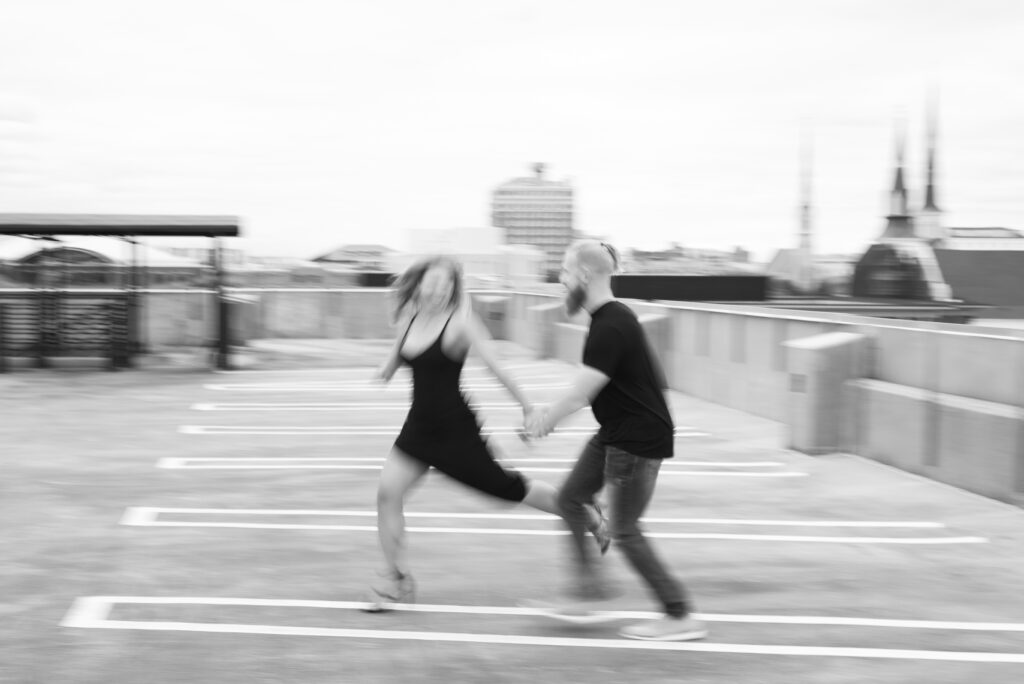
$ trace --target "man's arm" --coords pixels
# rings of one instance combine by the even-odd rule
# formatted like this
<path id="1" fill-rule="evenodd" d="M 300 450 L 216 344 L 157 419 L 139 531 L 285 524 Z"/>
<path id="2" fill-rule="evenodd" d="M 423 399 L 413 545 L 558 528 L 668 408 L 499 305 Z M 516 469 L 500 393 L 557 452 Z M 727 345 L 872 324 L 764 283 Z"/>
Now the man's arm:
<path id="1" fill-rule="evenodd" d="M 582 365 L 578 370 L 571 386 L 564 394 L 544 410 L 535 412 L 527 427 L 527 431 L 532 438 L 542 437 L 550 433 L 558 423 L 570 415 L 590 404 L 592 400 L 605 386 L 610 380 L 609 376 L 590 366 Z"/>

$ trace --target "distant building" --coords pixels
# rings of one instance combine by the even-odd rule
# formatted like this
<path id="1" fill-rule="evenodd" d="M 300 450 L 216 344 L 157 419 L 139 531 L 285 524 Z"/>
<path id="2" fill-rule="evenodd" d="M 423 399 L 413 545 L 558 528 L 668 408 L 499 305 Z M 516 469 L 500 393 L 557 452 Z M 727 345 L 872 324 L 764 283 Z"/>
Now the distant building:
<path id="1" fill-rule="evenodd" d="M 502 229 L 505 245 L 528 245 L 540 249 L 546 257 L 542 268 L 549 274 L 558 273 L 567 247 L 574 240 L 574 190 L 569 181 L 548 180 L 544 176 L 545 164 L 538 163 L 533 166 L 534 176 L 516 178 L 502 184 L 493 191 L 491 219 L 493 225 Z"/>
<path id="2" fill-rule="evenodd" d="M 777 251 L 764 270 L 765 275 L 769 276 L 774 284 L 773 291 L 786 294 L 802 294 L 825 295 L 848 294 L 850 280 L 860 255 L 820 254 L 811 254 L 809 265 L 806 253 L 797 248 L 785 248 Z M 798 286 L 800 282 L 804 283 L 803 287 Z M 810 288 L 806 289 L 811 282 Z"/>
<path id="3" fill-rule="evenodd" d="M 929 116 L 927 167 L 923 207 L 916 215 L 909 210 L 902 169 L 903 141 L 898 141 L 896 174 L 890 197 L 890 211 L 885 228 L 879 238 L 861 257 L 855 267 L 851 290 L 853 297 L 910 299 L 919 301 L 952 302 L 980 308 L 978 315 L 988 319 L 1001 318 L 1024 318 L 1024 236 L 1018 231 L 1000 227 L 970 228 L 945 226 L 937 200 L 935 173 L 935 117 Z"/>
<path id="4" fill-rule="evenodd" d="M 409 252 L 393 252 L 388 259 L 388 270 L 396 273 L 402 271 L 417 259 L 434 254 L 445 254 L 453 256 L 462 264 L 467 286 L 473 288 L 512 288 L 531 287 L 543 282 L 544 275 L 545 254 L 536 248 L 528 245 L 505 245 L 502 240 L 503 231 L 498 227 L 462 227 L 447 229 L 418 229 L 409 231 Z"/>
<path id="5" fill-rule="evenodd" d="M 311 261 L 325 265 L 335 265 L 349 268 L 356 271 L 386 271 L 390 256 L 396 251 L 391 248 L 383 245 L 371 244 L 351 244 L 343 246 L 325 254 L 315 257 Z"/>
<path id="6" fill-rule="evenodd" d="M 1006 228 L 992 227 L 964 228 L 948 228 L 938 246 L 943 249 L 954 250 L 1004 251 L 1024 251 L 1024 234 L 1018 231 Z"/>
<path id="7" fill-rule="evenodd" d="M 168 246 L 161 247 L 161 251 L 201 264 L 213 264 L 215 249 L 210 247 L 195 247 Z M 232 266 L 239 267 L 244 265 L 248 257 L 243 249 L 223 247 L 220 251 L 223 266 Z"/>
<path id="8" fill-rule="evenodd" d="M 635 274 L 715 275 L 734 275 L 759 273 L 761 268 L 749 263 L 749 254 L 744 250 L 737 248 L 731 251 L 684 247 L 675 243 L 664 250 L 652 250 L 628 249 L 622 256 L 623 272 Z"/>
<path id="9" fill-rule="evenodd" d="M 45 240 L 14 238 L 0 242 L 0 276 L 5 283 L 17 287 L 90 288 L 123 287 L 132 280 L 131 268 L 133 251 L 129 244 L 117 239 L 93 236 L 67 236 L 57 240 Z M 208 282 L 211 271 L 207 265 L 195 260 L 175 255 L 149 245 L 139 244 L 135 247 L 136 284 L 149 287 L 193 286 Z"/>
<path id="10" fill-rule="evenodd" d="M 415 229 L 407 231 L 409 251 L 418 254 L 439 254 L 456 252 L 477 253 L 494 252 L 505 243 L 502 229 L 494 226 L 460 227 L 442 229 Z"/>
<path id="11" fill-rule="evenodd" d="M 799 295 L 826 294 L 836 291 L 835 275 L 843 268 L 837 268 L 835 257 L 820 260 L 813 252 L 813 234 L 811 153 L 809 139 L 805 137 L 801 152 L 801 191 L 800 216 L 797 247 L 779 249 L 767 266 L 766 273 L 771 279 L 773 292 Z M 850 275 L 851 267 L 840 277 Z"/>

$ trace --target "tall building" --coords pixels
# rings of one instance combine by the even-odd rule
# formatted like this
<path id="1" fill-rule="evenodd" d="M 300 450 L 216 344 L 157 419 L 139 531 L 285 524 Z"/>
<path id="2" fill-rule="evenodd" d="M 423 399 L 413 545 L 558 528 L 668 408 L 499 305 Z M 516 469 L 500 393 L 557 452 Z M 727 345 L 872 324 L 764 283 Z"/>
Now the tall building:
<path id="1" fill-rule="evenodd" d="M 574 192 L 569 180 L 557 181 L 544 178 L 545 164 L 537 163 L 532 166 L 535 175 L 516 178 L 499 185 L 492 193 L 492 224 L 502 229 L 505 245 L 528 245 L 540 249 L 545 255 L 543 269 L 550 275 L 558 272 L 567 247 L 572 242 L 574 234 Z"/>

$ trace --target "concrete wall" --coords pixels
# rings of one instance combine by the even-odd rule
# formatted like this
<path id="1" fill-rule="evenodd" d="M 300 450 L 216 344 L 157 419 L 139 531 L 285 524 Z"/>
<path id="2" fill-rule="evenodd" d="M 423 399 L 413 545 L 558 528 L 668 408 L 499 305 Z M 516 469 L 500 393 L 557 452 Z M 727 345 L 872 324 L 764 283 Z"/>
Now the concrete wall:
<path id="1" fill-rule="evenodd" d="M 279 338 L 333 338 L 378 339 L 391 337 L 394 333 L 390 320 L 392 300 L 388 289 L 360 288 L 335 290 L 317 289 L 264 289 L 232 288 L 228 292 L 231 309 L 233 335 L 238 343 L 250 339 Z M 143 316 L 144 338 L 147 344 L 154 347 L 195 346 L 210 345 L 215 337 L 216 325 L 215 293 L 210 290 L 152 290 L 143 294 Z"/>
<path id="2" fill-rule="evenodd" d="M 813 453 L 847 451 L 989 496 L 1017 503 L 1024 501 L 1024 338 L 967 326 L 715 304 L 626 302 L 641 316 L 664 322 L 667 330 L 649 335 L 663 361 L 671 388 L 703 399 L 785 423 L 789 429 L 789 445 Z M 811 363 L 789 349 L 794 341 L 839 332 L 858 340 L 856 349 Z M 577 361 L 586 326 L 561 323 L 554 326 L 557 339 L 552 357 Z"/>
<path id="3" fill-rule="evenodd" d="M 211 290 L 154 290 L 145 292 L 141 297 L 142 313 L 142 339 L 147 345 L 159 347 L 174 346 L 211 346 L 215 335 L 215 293 Z"/>
<path id="4" fill-rule="evenodd" d="M 991 497 L 1019 503 L 1024 492 L 1024 409 L 1001 403 L 983 401 L 873 380 L 858 380 L 851 383 L 859 398 L 858 406 L 862 415 L 856 443 L 851 450 L 866 457 Z"/>
<path id="5" fill-rule="evenodd" d="M 821 443 L 839 440 L 838 448 L 994 497 L 1019 502 L 1024 492 L 1024 337 L 986 328 L 733 305 L 626 301 L 641 318 L 673 390 L 790 425 L 791 435 L 804 434 Z M 346 338 L 382 339 L 394 335 L 389 318 L 392 302 L 388 290 L 363 288 L 340 290 L 231 290 L 251 300 L 238 305 L 241 337 Z M 473 292 L 474 305 L 494 336 L 532 349 L 539 355 L 578 364 L 587 327 L 586 317 L 566 318 L 560 295 L 503 291 Z M 154 345 L 198 345 L 212 341 L 215 321 L 212 292 L 153 291 L 145 295 L 146 340 Z M 826 366 L 820 369 L 831 394 L 822 400 L 823 411 L 794 392 L 806 371 L 791 354 L 786 342 L 833 332 L 854 333 L 865 340 L 856 360 L 858 374 Z M 837 354 L 835 364 L 850 363 Z M 807 420 L 825 421 L 811 426 Z"/>

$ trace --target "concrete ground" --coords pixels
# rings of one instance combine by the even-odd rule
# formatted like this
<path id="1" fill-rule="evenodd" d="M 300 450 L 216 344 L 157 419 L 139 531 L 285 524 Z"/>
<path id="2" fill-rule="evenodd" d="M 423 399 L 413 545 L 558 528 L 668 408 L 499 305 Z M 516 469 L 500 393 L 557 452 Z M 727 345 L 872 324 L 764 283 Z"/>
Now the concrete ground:
<path id="1" fill-rule="evenodd" d="M 380 566 L 373 515 L 376 474 L 408 406 L 408 380 L 401 375 L 387 389 L 368 382 L 386 342 L 292 341 L 255 344 L 242 358 L 243 372 L 215 373 L 187 363 L 150 364 L 143 370 L 114 373 L 93 370 L 21 371 L 0 377 L 0 507 L 3 550 L 0 568 L 0 681 L 13 683 L 204 682 L 639 682 L 779 683 L 1024 681 L 1024 511 L 849 455 L 811 457 L 785 450 L 781 425 L 677 394 L 671 396 L 678 429 L 676 458 L 665 465 L 646 526 L 660 552 L 686 584 L 712 633 L 704 642 L 657 644 L 619 639 L 619 626 L 654 616 L 657 607 L 613 547 L 605 563 L 624 593 L 609 607 L 621 620 L 599 626 L 572 627 L 517 608 L 520 598 L 552 596 L 568 582 L 567 542 L 557 521 L 486 498 L 432 474 L 408 501 L 409 547 L 419 588 L 417 605 L 378 616 L 358 611 L 364 587 Z M 557 485 L 593 422 L 585 410 L 566 423 L 566 432 L 528 447 L 509 433 L 519 417 L 509 398 L 472 359 L 463 379 L 504 462 Z M 539 401 L 553 396 L 573 372 L 565 363 L 534 360 L 525 349 L 502 343 L 501 352 L 515 378 Z"/>

